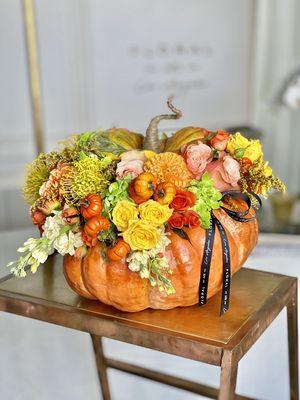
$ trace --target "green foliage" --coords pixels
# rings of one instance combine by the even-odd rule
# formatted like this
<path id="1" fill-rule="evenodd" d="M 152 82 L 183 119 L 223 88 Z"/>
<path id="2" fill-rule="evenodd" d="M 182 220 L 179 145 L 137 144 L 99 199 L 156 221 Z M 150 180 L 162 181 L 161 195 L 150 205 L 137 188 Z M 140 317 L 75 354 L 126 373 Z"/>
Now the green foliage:
<path id="1" fill-rule="evenodd" d="M 201 222 L 201 226 L 206 229 L 210 226 L 210 218 L 211 210 L 220 208 L 220 201 L 222 197 L 221 192 L 214 187 L 214 182 L 207 173 L 204 173 L 199 181 L 195 179 L 191 181 L 188 190 L 194 193 L 196 197 L 196 202 L 193 210 L 199 214 Z"/>

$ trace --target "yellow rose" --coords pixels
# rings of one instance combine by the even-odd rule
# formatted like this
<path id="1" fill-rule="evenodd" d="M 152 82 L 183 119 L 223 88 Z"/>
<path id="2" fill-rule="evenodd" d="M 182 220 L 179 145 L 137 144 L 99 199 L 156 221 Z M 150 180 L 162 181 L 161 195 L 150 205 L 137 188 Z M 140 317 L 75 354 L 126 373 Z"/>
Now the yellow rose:
<path id="1" fill-rule="evenodd" d="M 250 144 L 246 149 L 243 156 L 248 158 L 253 162 L 254 162 L 263 156 L 261 144 L 259 141 L 260 140 L 252 140 Z"/>
<path id="2" fill-rule="evenodd" d="M 170 217 L 172 214 L 173 210 L 168 207 L 168 205 L 162 205 L 159 203 L 153 200 L 148 200 L 148 201 L 139 205 L 140 218 L 156 226 L 162 225 L 166 222 L 167 222 Z"/>
<path id="3" fill-rule="evenodd" d="M 235 150 L 240 149 L 246 148 L 249 145 L 250 141 L 239 133 L 240 132 L 238 132 L 233 135 L 229 135 L 229 139 L 227 145 L 226 150 L 230 155 L 234 156 Z"/>
<path id="4" fill-rule="evenodd" d="M 134 221 L 130 221 L 129 226 L 127 230 L 123 232 L 123 238 L 126 243 L 128 243 L 132 250 L 149 250 L 156 246 L 160 237 L 160 234 L 156 227 L 151 224 L 147 221 L 141 220 L 136 220 Z"/>
<path id="5" fill-rule="evenodd" d="M 261 144 L 259 140 L 249 140 L 243 136 L 239 132 L 235 134 L 230 136 L 226 149 L 229 154 L 236 158 L 240 158 L 245 157 L 249 159 L 254 162 L 263 156 Z"/>
<path id="6" fill-rule="evenodd" d="M 120 200 L 115 207 L 112 212 L 112 217 L 113 223 L 117 226 L 118 230 L 123 231 L 127 229 L 129 224 L 130 219 L 131 220 L 136 220 L 138 217 L 138 210 L 136 204 L 130 201 L 126 200 Z"/>

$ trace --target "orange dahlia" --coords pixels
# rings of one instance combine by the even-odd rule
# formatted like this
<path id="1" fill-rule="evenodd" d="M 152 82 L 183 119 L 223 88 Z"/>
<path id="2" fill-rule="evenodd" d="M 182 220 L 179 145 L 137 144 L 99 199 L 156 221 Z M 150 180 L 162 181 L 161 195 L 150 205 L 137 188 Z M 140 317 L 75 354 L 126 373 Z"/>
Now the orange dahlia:
<path id="1" fill-rule="evenodd" d="M 152 173 L 157 180 L 157 183 L 165 182 L 169 182 L 180 188 L 185 188 L 189 183 L 192 178 L 192 176 L 187 167 L 183 157 L 175 153 L 168 152 L 157 154 L 144 163 L 144 171 Z"/>

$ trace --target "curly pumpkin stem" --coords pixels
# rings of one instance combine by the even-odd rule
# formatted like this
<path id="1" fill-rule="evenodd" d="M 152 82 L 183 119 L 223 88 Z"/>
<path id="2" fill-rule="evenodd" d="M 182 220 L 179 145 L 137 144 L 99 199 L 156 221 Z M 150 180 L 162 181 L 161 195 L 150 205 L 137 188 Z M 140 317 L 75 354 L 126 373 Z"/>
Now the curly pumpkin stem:
<path id="1" fill-rule="evenodd" d="M 151 150 L 158 153 L 160 152 L 160 142 L 158 134 L 158 124 L 159 124 L 161 120 L 177 119 L 181 118 L 182 114 L 182 112 L 173 106 L 172 101 L 172 97 L 168 97 L 167 104 L 169 108 L 174 114 L 165 114 L 159 115 L 155 117 L 151 120 L 146 132 L 145 138 L 143 144 L 143 149 Z"/>

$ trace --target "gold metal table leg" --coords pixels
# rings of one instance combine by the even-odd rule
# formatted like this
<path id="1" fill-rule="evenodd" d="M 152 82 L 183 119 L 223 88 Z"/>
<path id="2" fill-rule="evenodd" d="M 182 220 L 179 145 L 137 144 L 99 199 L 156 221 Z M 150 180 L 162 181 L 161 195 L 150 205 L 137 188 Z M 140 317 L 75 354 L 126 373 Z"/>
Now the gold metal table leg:
<path id="1" fill-rule="evenodd" d="M 97 368 L 99 377 L 103 400 L 111 400 L 109 385 L 107 374 L 107 365 L 103 350 L 102 338 L 100 336 L 92 335 L 91 335 L 96 361 Z"/>
<path id="2" fill-rule="evenodd" d="M 237 376 L 238 364 L 237 362 L 233 360 L 232 353 L 229 351 L 224 350 L 221 366 L 220 387 L 218 398 L 218 400 L 235 400 L 235 392 Z"/>
<path id="3" fill-rule="evenodd" d="M 295 284 L 294 293 L 291 300 L 287 306 L 288 337 L 289 357 L 289 364 L 290 386 L 290 400 L 299 400 L 299 386 L 298 363 L 298 322 L 297 291 L 297 287 Z"/>

